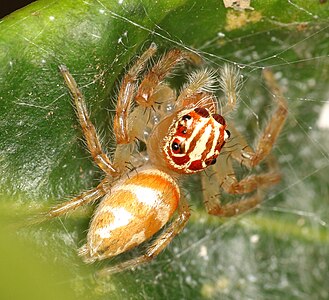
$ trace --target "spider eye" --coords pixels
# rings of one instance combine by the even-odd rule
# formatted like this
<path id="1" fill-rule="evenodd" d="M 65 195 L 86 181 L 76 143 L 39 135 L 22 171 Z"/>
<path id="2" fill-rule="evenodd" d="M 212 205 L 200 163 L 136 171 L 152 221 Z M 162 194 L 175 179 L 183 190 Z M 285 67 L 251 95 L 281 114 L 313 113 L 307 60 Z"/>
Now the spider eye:
<path id="1" fill-rule="evenodd" d="M 174 152 L 176 152 L 180 149 L 180 145 L 176 142 L 173 142 L 171 146 L 171 147 Z"/>
<path id="2" fill-rule="evenodd" d="M 229 130 L 225 130 L 225 131 L 227 135 L 227 139 L 230 138 L 231 134 Z"/>
<path id="3" fill-rule="evenodd" d="M 194 109 L 194 113 L 195 112 L 202 117 L 206 118 L 209 117 L 209 113 L 208 110 L 202 107 L 198 107 Z"/>
<path id="4" fill-rule="evenodd" d="M 186 151 L 185 150 L 184 142 L 176 138 L 175 138 L 171 144 L 171 147 L 173 154 L 182 154 Z"/>
<path id="5" fill-rule="evenodd" d="M 191 116 L 189 115 L 184 115 L 183 117 L 182 115 L 182 120 L 185 121 L 192 119 L 191 118 Z"/>
<path id="6" fill-rule="evenodd" d="M 185 135 L 187 132 L 187 127 L 182 125 L 183 124 L 178 124 L 177 131 L 177 133 Z"/>
<path id="7" fill-rule="evenodd" d="M 216 162 L 217 161 L 215 157 L 214 159 L 207 160 L 206 163 L 207 166 L 214 165 Z"/>
<path id="8" fill-rule="evenodd" d="M 225 123 L 226 123 L 224 118 L 220 115 L 219 114 L 215 114 L 211 116 L 220 124 L 223 125 L 225 125 Z"/>

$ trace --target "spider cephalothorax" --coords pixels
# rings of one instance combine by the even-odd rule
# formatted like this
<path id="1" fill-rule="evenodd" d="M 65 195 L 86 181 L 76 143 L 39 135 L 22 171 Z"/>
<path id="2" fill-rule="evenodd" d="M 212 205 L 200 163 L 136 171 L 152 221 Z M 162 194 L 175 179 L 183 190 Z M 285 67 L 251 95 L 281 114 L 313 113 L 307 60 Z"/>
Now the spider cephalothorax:
<path id="1" fill-rule="evenodd" d="M 173 121 L 168 131 L 168 135 L 164 139 L 164 144 L 163 149 L 168 167 L 173 170 L 180 173 L 194 173 L 202 170 L 215 163 L 221 149 L 229 137 L 229 133 L 226 129 L 226 124 L 224 118 L 218 114 L 212 114 L 207 108 L 201 107 L 191 108 L 193 109 L 182 110 Z"/>

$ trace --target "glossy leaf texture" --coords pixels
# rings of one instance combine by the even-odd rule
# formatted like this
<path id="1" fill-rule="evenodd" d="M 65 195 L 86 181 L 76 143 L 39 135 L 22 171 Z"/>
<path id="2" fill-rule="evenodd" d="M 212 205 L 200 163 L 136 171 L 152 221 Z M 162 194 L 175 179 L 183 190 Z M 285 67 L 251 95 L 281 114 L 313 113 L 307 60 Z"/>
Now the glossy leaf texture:
<path id="1" fill-rule="evenodd" d="M 21 241 L 35 254 L 40 264 L 55 266 L 58 270 L 49 269 L 54 287 L 63 285 L 63 297 L 70 299 L 70 291 L 82 299 L 266 299 L 295 299 L 308 298 L 327 299 L 329 248 L 328 228 L 329 162 L 328 113 L 321 119 L 328 104 L 329 56 L 329 3 L 325 1 L 250 1 L 253 9 L 237 10 L 226 8 L 220 0 L 193 1 L 185 0 L 151 1 L 122 0 L 54 1 L 43 0 L 33 4 L 4 18 L 0 24 L 0 195 L 4 228 L 3 241 L 9 247 L 0 250 L 9 260 L 22 266 L 21 275 L 29 276 L 25 269 L 34 269 L 18 259 L 19 253 L 10 250 L 10 244 L 14 249 L 22 248 Z M 160 55 L 170 48 L 179 47 L 200 53 L 207 67 L 218 69 L 225 63 L 235 64 L 241 71 L 243 83 L 240 89 L 240 106 L 227 120 L 235 123 L 252 144 L 267 121 L 274 102 L 262 79 L 261 71 L 265 66 L 272 69 L 289 102 L 289 117 L 274 152 L 282 174 L 282 182 L 268 193 L 260 209 L 226 221 L 208 216 L 203 208 L 200 183 L 196 176 L 186 181 L 185 189 L 191 193 L 192 218 L 185 230 L 156 261 L 133 272 L 125 272 L 104 280 L 94 280 L 94 272 L 112 262 L 127 258 L 143 251 L 143 247 L 115 260 L 87 267 L 77 258 L 76 249 L 83 243 L 92 209 L 82 209 L 66 218 L 23 230 L 13 231 L 12 223 L 24 224 L 24 220 L 51 205 L 66 199 L 96 185 L 102 174 L 93 164 L 84 144 L 69 93 L 58 70 L 59 65 L 64 64 L 69 68 L 84 93 L 93 120 L 101 135 L 104 146 L 111 154 L 114 144 L 111 123 L 119 82 L 134 57 L 144 51 L 152 41 L 157 43 Z M 170 82 L 179 86 L 184 79 L 184 73 L 194 68 L 187 66 L 180 69 Z M 34 275 L 38 278 L 44 277 L 37 266 Z M 26 298 L 33 297 L 26 283 Z M 1 277 L 10 278 L 6 270 L 1 270 Z M 14 242 L 8 231 L 18 237 L 18 243 Z M 63 265 L 69 275 L 61 276 Z M 241 175 L 247 175 L 247 171 L 242 169 Z M 24 277 L 16 279 L 23 283 Z"/>

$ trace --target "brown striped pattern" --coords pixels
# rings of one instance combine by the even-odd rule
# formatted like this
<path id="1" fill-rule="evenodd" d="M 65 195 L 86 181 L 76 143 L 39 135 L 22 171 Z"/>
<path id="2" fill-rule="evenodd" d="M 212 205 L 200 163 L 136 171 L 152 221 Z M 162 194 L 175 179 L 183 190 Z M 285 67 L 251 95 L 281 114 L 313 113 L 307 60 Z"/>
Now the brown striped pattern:
<path id="1" fill-rule="evenodd" d="M 173 125 L 167 138 L 166 136 L 164 151 L 166 155 L 166 159 L 170 168 L 180 173 L 192 173 L 200 171 L 206 168 L 212 160 L 216 159 L 221 149 L 225 142 L 225 130 L 226 126 L 225 123 L 221 124 L 213 118 L 207 110 L 203 108 L 201 116 L 197 110 L 190 109 L 181 112 L 178 119 Z M 180 147 L 180 151 L 173 151 L 172 146 L 173 142 L 178 143 Z M 187 120 L 186 115 L 190 116 Z"/>

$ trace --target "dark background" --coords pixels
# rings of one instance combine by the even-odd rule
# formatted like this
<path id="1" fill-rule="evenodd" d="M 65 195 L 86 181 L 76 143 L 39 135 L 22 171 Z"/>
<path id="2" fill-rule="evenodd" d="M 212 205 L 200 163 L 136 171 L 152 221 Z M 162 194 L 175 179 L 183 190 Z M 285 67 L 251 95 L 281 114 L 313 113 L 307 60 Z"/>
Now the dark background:
<path id="1" fill-rule="evenodd" d="M 1 0 L 0 17 L 0 19 L 14 11 L 27 5 L 30 3 L 35 2 L 32 0 Z"/>

